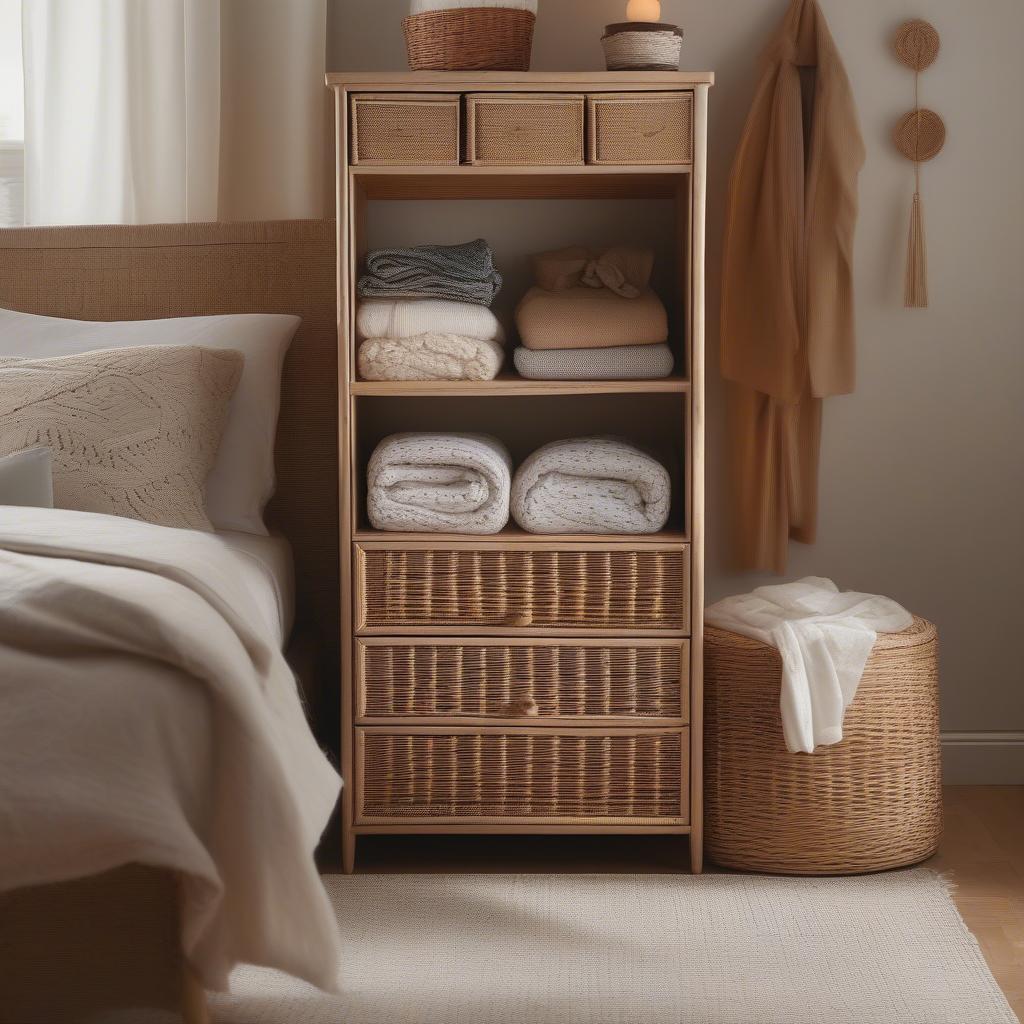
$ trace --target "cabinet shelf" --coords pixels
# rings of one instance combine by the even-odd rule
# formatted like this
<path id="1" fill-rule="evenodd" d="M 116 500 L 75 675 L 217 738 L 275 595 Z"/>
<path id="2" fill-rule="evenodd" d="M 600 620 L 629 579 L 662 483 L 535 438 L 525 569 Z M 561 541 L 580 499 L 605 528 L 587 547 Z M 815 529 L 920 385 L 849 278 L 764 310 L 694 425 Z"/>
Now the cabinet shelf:
<path id="1" fill-rule="evenodd" d="M 689 543 L 689 539 L 684 530 L 668 529 L 652 534 L 537 534 L 526 531 L 512 523 L 495 534 L 427 533 L 380 531 L 366 527 L 353 531 L 353 540 L 357 543 L 373 542 L 396 546 L 412 543 L 426 543 L 438 548 L 450 543 L 474 545 L 501 543 L 535 545 L 550 543 L 563 546 L 571 544 L 599 544 L 607 546 L 665 545 L 677 545 Z"/>
<path id="2" fill-rule="evenodd" d="M 526 379 L 507 371 L 492 381 L 356 381 L 351 386 L 351 394 L 359 396 L 429 397 L 510 396 L 560 396 L 610 394 L 684 394 L 690 391 L 690 380 L 680 376 L 643 380 L 593 380 L 579 381 Z"/>

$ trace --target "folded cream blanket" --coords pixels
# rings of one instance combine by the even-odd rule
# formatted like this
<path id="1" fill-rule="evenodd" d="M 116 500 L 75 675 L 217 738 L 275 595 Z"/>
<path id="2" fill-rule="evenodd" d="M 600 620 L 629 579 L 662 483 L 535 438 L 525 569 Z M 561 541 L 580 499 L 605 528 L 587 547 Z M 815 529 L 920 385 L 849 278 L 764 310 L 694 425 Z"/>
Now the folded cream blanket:
<path id="1" fill-rule="evenodd" d="M 362 343 L 358 352 L 358 367 L 360 376 L 366 380 L 494 380 L 503 365 L 505 353 L 501 345 L 493 341 L 464 337 L 456 335 L 431 333 L 402 338 L 371 338 Z"/>
<path id="2" fill-rule="evenodd" d="M 411 14 L 417 14 L 440 10 L 489 7 L 521 10 L 526 10 L 536 15 L 538 10 L 538 0 L 411 0 Z"/>
<path id="3" fill-rule="evenodd" d="M 812 753 L 817 746 L 836 744 L 842 740 L 844 713 L 854 698 L 878 632 L 899 632 L 910 627 L 914 617 L 895 601 L 881 596 L 852 592 L 840 592 L 831 579 L 808 577 L 795 582 L 757 588 L 752 593 L 727 598 L 706 608 L 705 620 L 708 624 L 753 638 L 779 649 L 782 665 L 780 708 L 785 743 L 790 752 Z"/>
<path id="4" fill-rule="evenodd" d="M 671 487 L 669 474 L 659 462 L 626 442 L 611 438 L 596 437 L 552 442 L 532 454 L 517 471 L 513 484 L 511 501 L 512 515 L 523 529 L 538 534 L 583 533 L 607 534 L 653 533 L 663 529 L 670 513 Z"/>
<path id="5" fill-rule="evenodd" d="M 404 433 L 385 438 L 375 449 L 368 467 L 368 514 L 373 528 L 390 531 L 489 534 L 499 532 L 508 522 L 511 473 L 511 458 L 505 446 L 495 438 L 484 435 L 435 433 Z"/>
<path id="6" fill-rule="evenodd" d="M 505 339 L 503 328 L 493 312 L 484 305 L 444 299 L 379 299 L 368 298 L 360 303 L 357 313 L 357 332 L 361 339 L 385 338 L 400 339 L 428 334 L 445 335 L 503 343 Z"/>

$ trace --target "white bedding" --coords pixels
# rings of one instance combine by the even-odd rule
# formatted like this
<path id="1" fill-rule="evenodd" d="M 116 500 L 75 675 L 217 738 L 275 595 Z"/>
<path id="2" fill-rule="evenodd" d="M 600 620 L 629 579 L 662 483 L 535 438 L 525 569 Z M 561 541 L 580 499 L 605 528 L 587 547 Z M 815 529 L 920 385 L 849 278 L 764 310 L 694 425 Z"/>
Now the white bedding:
<path id="1" fill-rule="evenodd" d="M 341 782 L 311 737 L 287 663 L 254 590 L 268 590 L 271 560 L 212 535 L 90 513 L 0 507 L 0 891 L 82 877 L 134 862 L 169 868 L 183 876 L 183 949 L 207 988 L 224 988 L 233 965 L 244 962 L 272 966 L 332 989 L 340 953 L 335 924 L 312 854 L 336 802 Z"/>
<path id="2" fill-rule="evenodd" d="M 291 630 L 294 618 L 295 598 L 294 563 L 290 544 L 284 537 L 277 535 L 264 536 L 230 531 L 218 531 L 217 535 L 235 560 L 239 579 L 258 606 L 271 631 L 278 647 L 283 647 Z"/>

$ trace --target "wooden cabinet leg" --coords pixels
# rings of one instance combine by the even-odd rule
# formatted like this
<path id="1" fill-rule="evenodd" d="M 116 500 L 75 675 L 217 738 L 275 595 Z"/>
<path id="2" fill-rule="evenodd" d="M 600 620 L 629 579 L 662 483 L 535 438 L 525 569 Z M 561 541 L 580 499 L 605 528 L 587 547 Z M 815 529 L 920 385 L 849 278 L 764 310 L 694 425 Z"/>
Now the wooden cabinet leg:
<path id="1" fill-rule="evenodd" d="M 344 874 L 349 875 L 353 873 L 355 864 L 356 836 L 349 827 L 343 828 L 342 845 L 342 866 Z"/>
<path id="2" fill-rule="evenodd" d="M 689 842 L 690 850 L 690 854 L 691 872 L 695 875 L 700 875 L 703 871 L 703 850 L 702 837 L 698 834 L 691 834 Z"/>
<path id="3" fill-rule="evenodd" d="M 210 1024 L 210 1017 L 205 992 L 197 977 L 189 966 L 185 964 L 182 969 L 182 1016 L 183 1024 Z"/>

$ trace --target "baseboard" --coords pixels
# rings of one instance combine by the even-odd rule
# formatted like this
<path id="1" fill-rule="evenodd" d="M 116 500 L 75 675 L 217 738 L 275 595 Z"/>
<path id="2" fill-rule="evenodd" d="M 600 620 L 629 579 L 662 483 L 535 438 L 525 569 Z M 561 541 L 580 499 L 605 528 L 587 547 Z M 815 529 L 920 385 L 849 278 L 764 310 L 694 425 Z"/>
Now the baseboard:
<path id="1" fill-rule="evenodd" d="M 1024 785 L 1024 731 L 1008 732 L 950 732 L 942 734 L 943 767 L 944 783 L 948 785 Z"/>

